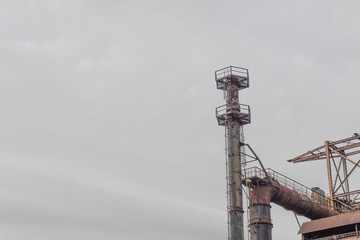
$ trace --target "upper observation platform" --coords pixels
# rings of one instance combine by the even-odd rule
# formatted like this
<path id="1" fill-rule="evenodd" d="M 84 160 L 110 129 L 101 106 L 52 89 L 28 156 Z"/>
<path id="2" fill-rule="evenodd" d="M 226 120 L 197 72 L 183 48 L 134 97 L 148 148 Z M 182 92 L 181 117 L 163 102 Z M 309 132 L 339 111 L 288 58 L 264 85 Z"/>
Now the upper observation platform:
<path id="1" fill-rule="evenodd" d="M 215 72 L 215 78 L 217 86 L 217 89 L 224 90 L 226 90 L 227 86 L 229 82 L 233 83 L 234 85 L 238 87 L 238 91 L 249 87 L 249 78 L 248 69 L 232 66 L 231 66 L 224 68 L 220 69 Z"/>

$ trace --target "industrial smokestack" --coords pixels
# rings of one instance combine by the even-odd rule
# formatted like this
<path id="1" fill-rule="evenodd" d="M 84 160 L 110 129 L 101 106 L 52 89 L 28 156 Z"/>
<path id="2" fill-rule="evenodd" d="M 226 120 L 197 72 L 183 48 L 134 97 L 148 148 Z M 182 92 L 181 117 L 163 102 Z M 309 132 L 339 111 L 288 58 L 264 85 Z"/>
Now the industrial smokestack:
<path id="1" fill-rule="evenodd" d="M 250 123 L 250 107 L 239 103 L 239 91 L 249 87 L 248 69 L 231 66 L 219 70 L 215 72 L 215 78 L 218 89 L 223 90 L 226 102 L 226 104 L 215 109 L 219 126 L 225 126 L 226 166 L 227 175 L 226 177 L 227 181 L 228 221 L 228 240 L 244 240 L 243 204 L 242 193 L 242 167 L 244 154 L 241 154 L 242 139 L 241 130 L 243 125 Z"/>

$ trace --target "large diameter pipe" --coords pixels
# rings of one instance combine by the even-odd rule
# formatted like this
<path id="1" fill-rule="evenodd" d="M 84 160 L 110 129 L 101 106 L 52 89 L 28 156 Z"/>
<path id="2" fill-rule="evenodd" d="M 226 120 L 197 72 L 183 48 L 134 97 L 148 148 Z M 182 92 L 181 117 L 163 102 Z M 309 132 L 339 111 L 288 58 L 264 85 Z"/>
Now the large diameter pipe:
<path id="1" fill-rule="evenodd" d="M 250 194 L 250 204 L 249 208 L 250 212 L 250 240 L 265 240 L 263 239 L 271 240 L 272 238 L 271 234 L 272 226 L 270 211 L 270 202 L 273 202 L 286 209 L 300 215 L 310 218 L 311 220 L 338 215 L 340 214 L 336 211 L 331 209 L 312 200 L 308 197 L 282 185 L 276 181 L 272 180 L 271 183 L 263 181 L 259 182 L 257 186 L 253 188 Z"/>
<path id="2" fill-rule="evenodd" d="M 318 202 L 314 201 L 307 196 L 299 193 L 296 191 L 288 188 L 280 184 L 276 181 L 271 181 L 275 187 L 275 191 L 272 192 L 271 197 L 271 201 L 281 206 L 287 210 L 295 212 L 296 214 L 304 216 L 312 220 L 333 216 L 341 214 L 340 213 Z"/>
<path id="3" fill-rule="evenodd" d="M 250 201 L 252 205 L 264 204 L 268 205 L 273 202 L 281 206 L 287 210 L 295 212 L 296 214 L 304 216 L 312 220 L 322 218 L 338 215 L 340 213 L 332 209 L 319 203 L 314 201 L 305 195 L 301 194 L 294 190 L 286 187 L 282 185 L 276 181 L 272 180 L 271 182 L 274 187 L 274 190 L 269 183 L 257 186 L 251 192 L 250 197 Z"/>
<path id="4" fill-rule="evenodd" d="M 271 234 L 272 228 L 270 209 L 272 207 L 269 205 L 253 205 L 249 207 L 250 215 L 250 221 L 249 225 L 250 231 L 250 239 L 253 240 L 271 240 L 272 238 L 272 232 Z"/>
<path id="5" fill-rule="evenodd" d="M 272 240 L 271 230 L 272 232 L 272 226 L 270 209 L 271 189 L 270 185 L 262 186 L 258 186 L 253 189 L 250 194 L 250 207 L 249 205 L 250 219 L 249 225 L 250 231 L 250 240 Z"/>

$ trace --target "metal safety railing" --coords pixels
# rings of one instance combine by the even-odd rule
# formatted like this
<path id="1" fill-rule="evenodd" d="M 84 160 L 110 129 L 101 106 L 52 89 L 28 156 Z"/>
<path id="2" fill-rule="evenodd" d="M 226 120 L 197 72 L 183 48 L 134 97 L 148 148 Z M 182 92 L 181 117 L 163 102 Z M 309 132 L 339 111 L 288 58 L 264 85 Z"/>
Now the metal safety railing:
<path id="1" fill-rule="evenodd" d="M 215 79 L 217 80 L 225 78 L 231 76 L 237 76 L 245 78 L 248 78 L 248 69 L 232 66 L 228 66 L 230 67 L 227 67 L 220 69 L 215 72 Z"/>
<path id="2" fill-rule="evenodd" d="M 299 193 L 307 196 L 310 198 L 312 197 L 313 191 L 309 188 L 298 182 L 280 173 L 273 170 L 274 169 L 267 168 L 266 171 L 270 177 L 274 180 L 278 181 L 281 184 L 290 189 L 294 190 Z M 259 168 L 255 167 L 254 167 L 243 170 L 243 174 L 244 178 L 255 177 L 255 176 L 261 178 L 266 178 L 266 176 L 263 170 Z"/>
<path id="3" fill-rule="evenodd" d="M 249 105 L 241 104 L 234 104 L 230 106 L 223 105 L 216 108 L 216 115 L 218 122 L 219 126 L 220 125 L 226 126 L 226 121 L 230 119 L 238 119 L 238 122 L 239 120 L 241 126 L 250 123 L 251 119 L 250 109 Z"/>
<path id="4" fill-rule="evenodd" d="M 238 114 L 242 114 L 243 116 L 248 115 L 250 115 L 250 106 L 245 104 L 232 104 L 231 106 L 223 105 L 216 108 L 216 116 L 219 117 L 227 114 L 231 114 L 235 113 Z"/>
<path id="5" fill-rule="evenodd" d="M 336 203 L 340 206 L 336 207 L 329 198 L 317 191 L 315 191 L 296 181 L 270 168 L 266 168 L 266 172 L 271 179 L 277 181 L 282 185 L 299 193 L 306 196 L 316 202 L 320 204 L 334 209 L 340 212 L 350 212 L 354 210 L 343 203 L 340 202 Z M 263 179 L 267 178 L 265 173 L 262 169 L 255 167 L 251 167 L 242 171 L 243 177 L 245 179 L 254 177 L 263 178 Z"/>
<path id="6" fill-rule="evenodd" d="M 249 87 L 249 79 L 248 70 L 244 68 L 234 67 L 235 66 L 231 66 L 216 71 L 215 74 L 215 78 L 217 86 L 217 89 L 227 91 L 227 87 L 229 82 L 232 82 L 232 85 L 238 87 L 237 91 L 238 90 L 244 89 Z"/>

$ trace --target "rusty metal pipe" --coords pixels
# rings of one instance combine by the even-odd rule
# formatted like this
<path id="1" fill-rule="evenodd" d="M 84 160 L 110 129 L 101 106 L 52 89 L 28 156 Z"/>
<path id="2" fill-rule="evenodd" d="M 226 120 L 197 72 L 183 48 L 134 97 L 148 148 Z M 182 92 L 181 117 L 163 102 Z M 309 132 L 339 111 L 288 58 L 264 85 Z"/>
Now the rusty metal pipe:
<path id="1" fill-rule="evenodd" d="M 271 230 L 272 232 L 272 227 L 270 210 L 271 206 L 269 205 L 253 205 L 249 207 L 250 217 L 249 228 L 250 226 L 250 239 L 253 240 L 270 240 L 272 239 Z"/>
<path id="2" fill-rule="evenodd" d="M 272 179 L 271 182 L 261 180 L 252 190 L 250 194 L 250 204 L 249 208 L 250 212 L 250 225 L 249 223 L 251 240 L 257 240 L 272 239 L 271 234 L 272 225 L 270 211 L 270 203 L 272 202 L 288 210 L 311 219 L 311 220 L 334 216 L 339 214 L 338 212 L 325 206 L 313 201 L 308 197 L 284 186 Z"/>
<path id="3" fill-rule="evenodd" d="M 287 210 L 295 212 L 295 213 L 306 217 L 312 220 L 332 216 L 339 215 L 339 212 L 332 209 L 319 203 L 315 202 L 305 195 L 301 194 L 294 190 L 288 188 L 282 185 L 276 181 L 272 180 L 272 183 L 275 189 L 275 190 L 272 189 L 270 183 L 268 183 L 265 185 L 260 185 L 252 190 L 250 196 L 250 205 L 257 205 L 261 204 L 266 205 L 270 205 L 270 201 L 281 206 Z"/>
<path id="4" fill-rule="evenodd" d="M 295 212 L 296 214 L 304 216 L 312 220 L 317 219 L 338 215 L 340 213 L 326 206 L 312 200 L 308 196 L 301 194 L 294 190 L 288 188 L 280 184 L 276 181 L 271 181 L 275 187 L 275 191 L 271 195 L 271 201 L 281 206 L 287 210 Z"/>
<path id="5" fill-rule="evenodd" d="M 253 188 L 250 194 L 250 207 L 249 205 L 250 219 L 249 225 L 250 231 L 250 239 L 253 240 L 265 240 L 263 239 L 272 240 L 271 230 L 272 232 L 272 226 L 270 210 L 271 206 L 270 205 L 271 196 L 273 191 L 270 184 L 263 185 L 265 186 L 261 185 L 260 186 L 261 182 L 257 182 L 257 187 Z"/>

